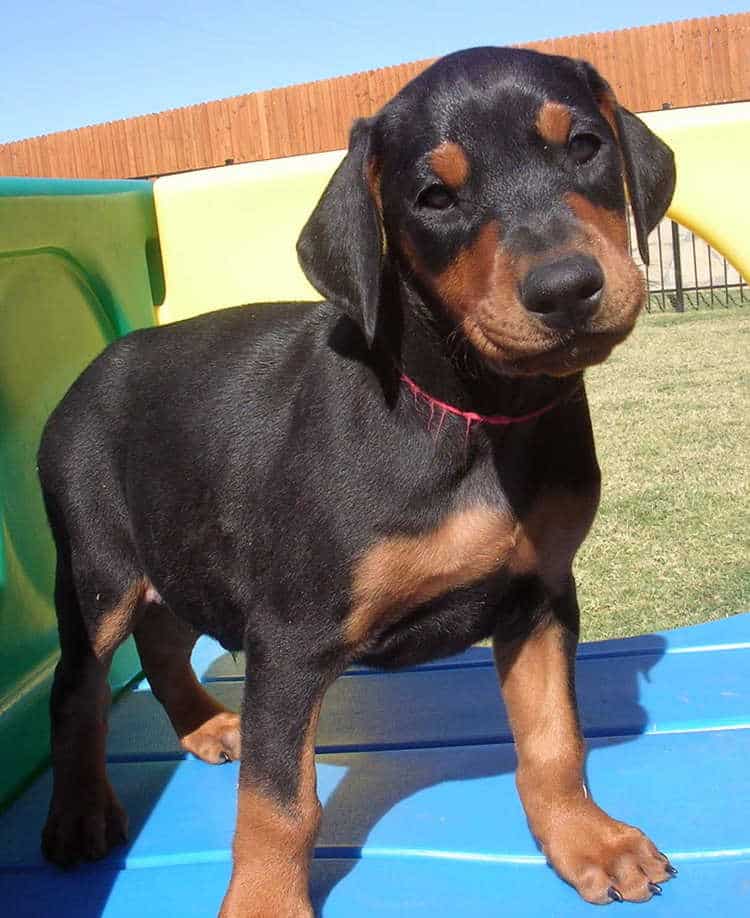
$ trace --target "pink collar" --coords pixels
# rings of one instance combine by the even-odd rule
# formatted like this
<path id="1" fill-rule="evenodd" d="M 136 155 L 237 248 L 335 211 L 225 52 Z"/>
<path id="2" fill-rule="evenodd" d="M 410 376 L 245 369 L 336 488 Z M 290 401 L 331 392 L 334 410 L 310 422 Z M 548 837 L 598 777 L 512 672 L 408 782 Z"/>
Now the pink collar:
<path id="1" fill-rule="evenodd" d="M 532 420 L 549 412 L 560 403 L 561 397 L 543 407 L 525 415 L 517 416 L 493 415 L 484 415 L 469 411 L 464 411 L 431 396 L 422 390 L 410 377 L 402 373 L 400 378 L 409 388 L 414 396 L 415 402 L 420 399 L 430 406 L 430 415 L 428 423 L 428 430 L 431 429 L 432 423 L 436 413 L 440 413 L 440 421 L 437 428 L 436 435 L 441 431 L 447 413 L 463 418 L 466 424 L 467 437 L 473 424 L 484 424 L 496 426 L 506 426 Z"/>

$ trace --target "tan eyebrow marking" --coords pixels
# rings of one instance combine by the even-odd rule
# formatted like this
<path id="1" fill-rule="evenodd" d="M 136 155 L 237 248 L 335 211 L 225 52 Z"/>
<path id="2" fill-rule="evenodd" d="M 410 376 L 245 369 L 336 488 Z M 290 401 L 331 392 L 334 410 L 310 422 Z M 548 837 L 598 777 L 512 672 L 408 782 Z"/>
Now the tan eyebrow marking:
<path id="1" fill-rule="evenodd" d="M 457 189 L 465 183 L 470 173 L 470 165 L 468 157 L 464 149 L 457 143 L 445 141 L 432 151 L 429 157 L 430 166 L 437 176 L 448 186 L 453 189 Z"/>
<path id="2" fill-rule="evenodd" d="M 569 108 L 562 103 L 552 102 L 545 102 L 538 111 L 536 122 L 536 127 L 539 134 L 544 140 L 550 143 L 563 144 L 567 142 L 572 120 L 572 114 Z"/>

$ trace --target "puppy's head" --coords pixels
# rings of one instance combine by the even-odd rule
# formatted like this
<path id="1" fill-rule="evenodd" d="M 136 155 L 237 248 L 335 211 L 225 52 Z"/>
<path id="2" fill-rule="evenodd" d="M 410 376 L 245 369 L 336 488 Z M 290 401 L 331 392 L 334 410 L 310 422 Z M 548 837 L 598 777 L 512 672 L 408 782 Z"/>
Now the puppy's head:
<path id="1" fill-rule="evenodd" d="M 676 181 L 672 153 L 640 120 L 619 105 L 607 83 L 585 62 L 513 49 L 479 48 L 444 57 L 409 84 L 373 118 L 355 123 L 348 152 L 300 236 L 298 252 L 303 269 L 317 290 L 355 315 L 371 343 L 376 331 L 382 269 L 387 257 L 442 327 L 459 331 L 487 365 L 499 373 L 514 375 L 566 375 L 603 360 L 631 330 L 646 297 L 643 278 L 627 252 L 626 187 L 642 257 L 647 260 L 647 236 L 668 208 Z"/>

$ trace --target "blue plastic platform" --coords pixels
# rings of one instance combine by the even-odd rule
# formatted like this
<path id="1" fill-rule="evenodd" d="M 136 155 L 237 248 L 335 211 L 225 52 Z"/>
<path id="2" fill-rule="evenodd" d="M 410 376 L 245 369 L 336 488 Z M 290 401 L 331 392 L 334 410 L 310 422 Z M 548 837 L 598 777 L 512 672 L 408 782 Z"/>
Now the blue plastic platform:
<path id="1" fill-rule="evenodd" d="M 514 753 L 489 650 L 474 649 L 459 657 L 393 675 L 355 669 L 340 678 L 328 694 L 318 734 L 318 784 L 325 812 L 313 869 L 312 891 L 318 914 L 328 918 L 428 918 L 557 918 L 594 915 L 597 907 L 587 905 L 547 867 L 528 831 L 514 786 Z M 588 783 L 596 800 L 614 816 L 642 827 L 681 870 L 678 878 L 665 885 L 663 897 L 644 905 L 611 905 L 612 909 L 670 918 L 750 915 L 750 613 L 715 623 L 631 639 L 583 645 L 579 651 L 578 686 L 584 731 L 589 738 Z M 110 776 L 130 816 L 131 842 L 105 860 L 67 874 L 43 863 L 37 845 L 49 798 L 50 776 L 45 774 L 0 819 L 0 914 L 12 918 L 173 916 L 203 918 L 216 914 L 229 878 L 238 765 L 211 766 L 183 757 L 166 717 L 144 681 L 124 697 L 113 709 L 110 736 Z M 204 638 L 195 649 L 193 664 L 213 693 L 234 708 L 239 705 L 243 669 L 216 644 Z"/>

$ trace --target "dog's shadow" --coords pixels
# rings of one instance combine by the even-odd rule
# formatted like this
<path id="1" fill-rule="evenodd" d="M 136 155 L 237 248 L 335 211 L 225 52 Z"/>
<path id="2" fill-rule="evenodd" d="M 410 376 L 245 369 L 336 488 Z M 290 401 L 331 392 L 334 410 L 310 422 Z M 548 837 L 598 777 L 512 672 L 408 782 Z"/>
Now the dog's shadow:
<path id="1" fill-rule="evenodd" d="M 536 853 L 514 787 L 515 754 L 492 665 L 481 651 L 470 651 L 469 666 L 444 666 L 391 674 L 346 674 L 328 692 L 318 735 L 318 778 L 324 816 L 312 872 L 311 891 L 317 915 L 325 914 L 328 898 L 347 901 L 362 863 L 361 854 L 397 857 L 411 852 L 470 855 L 497 852 Z M 42 823 L 49 795 L 49 774 L 43 778 L 3 816 L 7 837 L 0 840 L 8 892 L 0 894 L 0 904 L 19 918 L 46 913 L 44 904 L 65 900 L 66 914 L 93 918 L 117 907 L 125 895 L 129 907 L 158 896 L 167 915 L 185 911 L 184 879 L 197 882 L 190 899 L 191 914 L 207 914 L 219 906 L 231 865 L 222 856 L 206 864 L 182 864 L 178 853 L 168 869 L 153 872 L 160 878 L 144 883 L 151 871 L 125 870 L 131 881 L 120 887 L 121 869 L 133 859 L 150 861 L 155 839 L 143 830 L 158 809 L 157 825 L 168 835 L 155 841 L 160 862 L 183 848 L 183 822 L 202 821 L 201 838 L 217 856 L 228 848 L 233 826 L 227 816 L 227 793 L 234 793 L 237 765 L 225 766 L 201 787 L 202 762 L 183 762 L 178 752 L 156 756 L 146 769 L 138 768 L 139 781 L 123 780 L 121 797 L 131 816 L 131 844 L 114 852 L 104 861 L 67 874 L 41 864 L 36 833 L 29 833 L 28 826 Z M 667 641 L 657 634 L 631 640 L 584 646 L 577 667 L 579 709 L 590 749 L 633 741 L 652 721 L 640 685 L 664 655 Z M 126 747 L 139 732 L 156 732 L 156 747 L 167 749 L 176 742 L 164 715 L 158 727 L 154 712 L 161 709 L 146 691 L 125 698 L 134 715 L 122 721 Z M 229 655 L 214 649 L 199 672 L 213 692 L 230 704 L 240 700 L 241 674 Z M 115 785 L 143 759 L 143 755 L 122 756 L 112 775 Z M 165 889 L 152 888 L 166 881 Z"/>

